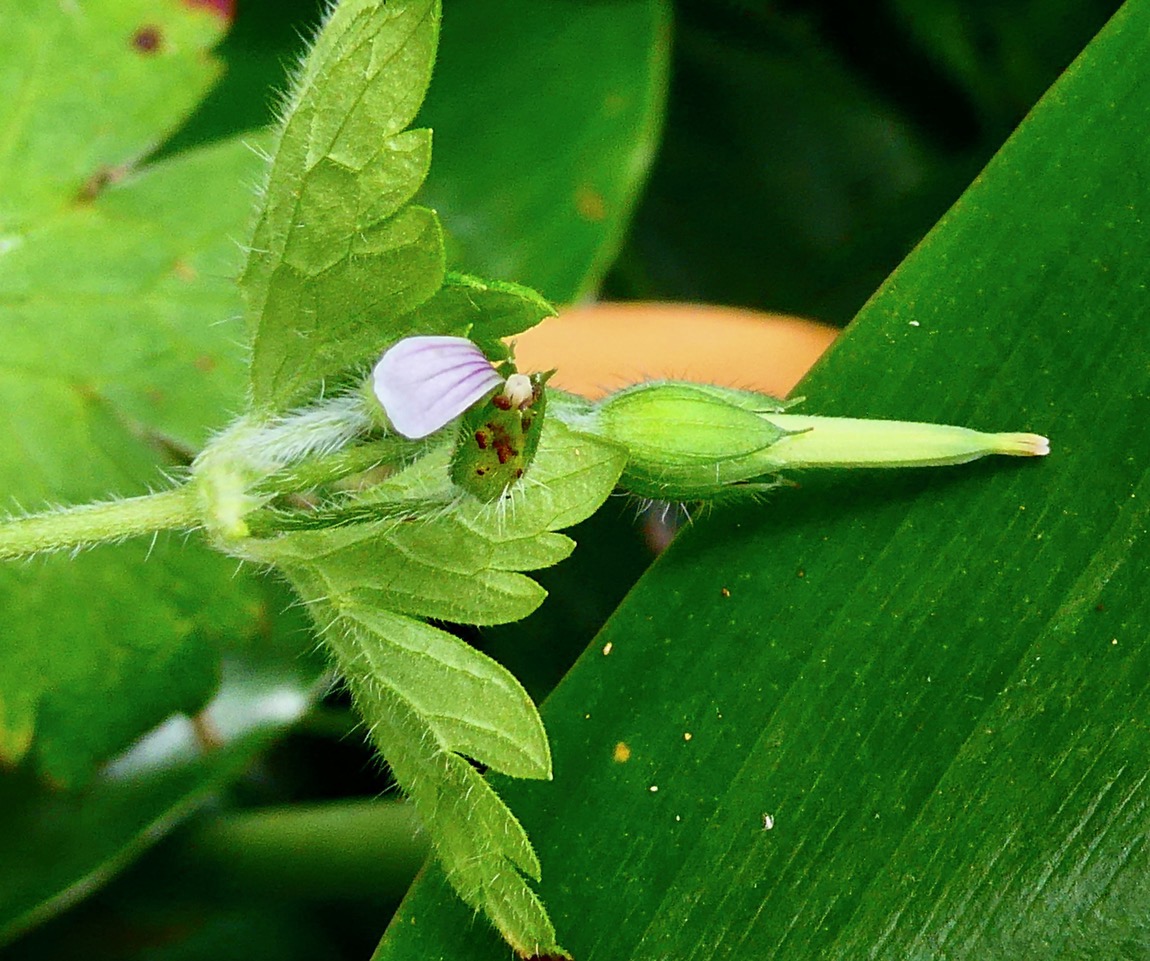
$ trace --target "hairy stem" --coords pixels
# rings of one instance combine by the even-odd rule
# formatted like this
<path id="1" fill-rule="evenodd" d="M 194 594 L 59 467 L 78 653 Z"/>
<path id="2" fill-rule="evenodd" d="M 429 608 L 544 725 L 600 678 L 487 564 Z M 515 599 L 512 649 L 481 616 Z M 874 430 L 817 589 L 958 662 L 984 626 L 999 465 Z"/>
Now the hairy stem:
<path id="1" fill-rule="evenodd" d="M 84 505 L 0 521 L 0 559 L 12 559 L 44 552 L 75 549 L 159 531 L 177 529 L 190 530 L 201 526 L 197 502 L 191 489 L 185 486 L 173 490 L 105 503 Z"/>

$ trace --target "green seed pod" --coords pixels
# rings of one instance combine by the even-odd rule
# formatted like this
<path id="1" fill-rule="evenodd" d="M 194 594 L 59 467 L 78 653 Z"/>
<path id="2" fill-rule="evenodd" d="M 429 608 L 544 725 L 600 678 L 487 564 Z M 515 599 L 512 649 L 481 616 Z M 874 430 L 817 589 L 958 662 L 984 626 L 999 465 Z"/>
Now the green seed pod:
<path id="1" fill-rule="evenodd" d="M 795 415 L 784 412 L 789 404 L 766 396 L 727 388 L 671 382 L 654 382 L 631 387 L 607 398 L 594 410 L 572 412 L 579 429 L 602 436 L 625 447 L 630 455 L 619 485 L 640 496 L 666 500 L 713 500 L 777 486 L 781 471 L 799 468 L 883 468 L 961 464 L 987 455 L 1042 456 L 1050 452 L 1047 438 L 1027 433 L 987 433 L 947 425 Z"/>
<path id="2" fill-rule="evenodd" d="M 531 375 L 512 374 L 502 388 L 466 412 L 461 419 L 460 439 L 451 463 L 451 477 L 455 484 L 481 500 L 495 501 L 506 495 L 510 487 L 525 474 L 535 456 L 543 424 L 546 405 L 545 385 L 549 373 Z"/>
<path id="3" fill-rule="evenodd" d="M 781 410 L 783 405 L 771 397 L 704 385 L 652 382 L 628 388 L 606 399 L 598 408 L 595 432 L 626 447 L 630 456 L 619 485 L 640 496 L 668 500 L 693 500 L 713 497 L 732 485 L 753 482 L 773 486 L 769 468 L 762 460 L 762 453 L 789 433 L 762 417 L 760 412 Z"/>

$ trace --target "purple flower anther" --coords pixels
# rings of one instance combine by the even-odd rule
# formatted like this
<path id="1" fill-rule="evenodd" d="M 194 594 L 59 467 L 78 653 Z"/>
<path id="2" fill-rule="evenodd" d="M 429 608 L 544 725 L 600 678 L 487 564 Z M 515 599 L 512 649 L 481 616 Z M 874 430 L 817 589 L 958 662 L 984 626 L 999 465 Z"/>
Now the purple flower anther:
<path id="1" fill-rule="evenodd" d="M 433 433 L 457 417 L 503 381 L 481 350 L 467 338 L 448 336 L 414 336 L 400 340 L 385 352 L 373 371 L 373 390 L 395 430 L 408 439 L 420 439 Z"/>

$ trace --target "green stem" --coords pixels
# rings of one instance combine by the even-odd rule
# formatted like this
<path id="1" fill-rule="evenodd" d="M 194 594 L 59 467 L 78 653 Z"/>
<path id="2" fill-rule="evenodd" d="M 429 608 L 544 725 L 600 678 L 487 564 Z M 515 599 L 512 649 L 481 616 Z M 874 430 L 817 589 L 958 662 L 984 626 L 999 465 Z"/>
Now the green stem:
<path id="1" fill-rule="evenodd" d="M 164 530 L 179 529 L 189 530 L 201 526 L 198 506 L 191 488 L 184 486 L 173 490 L 105 503 L 85 505 L 0 521 L 0 560 L 17 558 L 44 552 L 74 549 Z"/>
<path id="2" fill-rule="evenodd" d="M 411 804 L 402 801 L 354 800 L 235 812 L 201 823 L 184 836 L 178 855 L 183 865 L 232 889 L 273 893 L 277 896 L 314 899 L 346 898 L 372 901 L 401 898 L 428 853 L 429 844 Z"/>
<path id="3" fill-rule="evenodd" d="M 259 490 L 268 493 L 300 492 L 335 483 L 344 478 L 383 466 L 397 469 L 427 447 L 400 438 L 388 437 L 369 443 L 341 450 L 325 456 L 294 464 L 264 478 L 258 486 Z"/>

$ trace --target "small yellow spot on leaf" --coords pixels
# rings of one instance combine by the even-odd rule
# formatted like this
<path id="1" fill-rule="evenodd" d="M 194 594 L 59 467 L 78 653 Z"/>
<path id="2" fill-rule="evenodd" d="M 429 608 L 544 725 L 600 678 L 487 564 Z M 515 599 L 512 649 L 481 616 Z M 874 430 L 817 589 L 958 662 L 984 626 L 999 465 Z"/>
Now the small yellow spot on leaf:
<path id="1" fill-rule="evenodd" d="M 628 98 L 623 93 L 613 92 L 605 96 L 603 104 L 605 113 L 611 116 L 616 115 L 626 107 Z"/>
<path id="2" fill-rule="evenodd" d="M 179 279 L 187 282 L 191 282 L 197 280 L 198 274 L 194 267 L 186 261 L 181 259 L 177 259 L 172 266 L 172 273 Z"/>
<path id="3" fill-rule="evenodd" d="M 615 746 L 613 753 L 613 760 L 617 763 L 625 763 L 631 758 L 631 750 L 625 742 L 618 742 Z"/>
<path id="4" fill-rule="evenodd" d="M 575 203 L 577 212 L 581 218 L 594 222 L 600 222 L 607 217 L 607 208 L 603 196 L 597 191 L 588 185 L 582 185 L 576 190 Z"/>
<path id="5" fill-rule="evenodd" d="M 605 657 L 610 654 L 613 648 L 613 643 L 609 641 L 602 647 L 602 653 Z"/>

